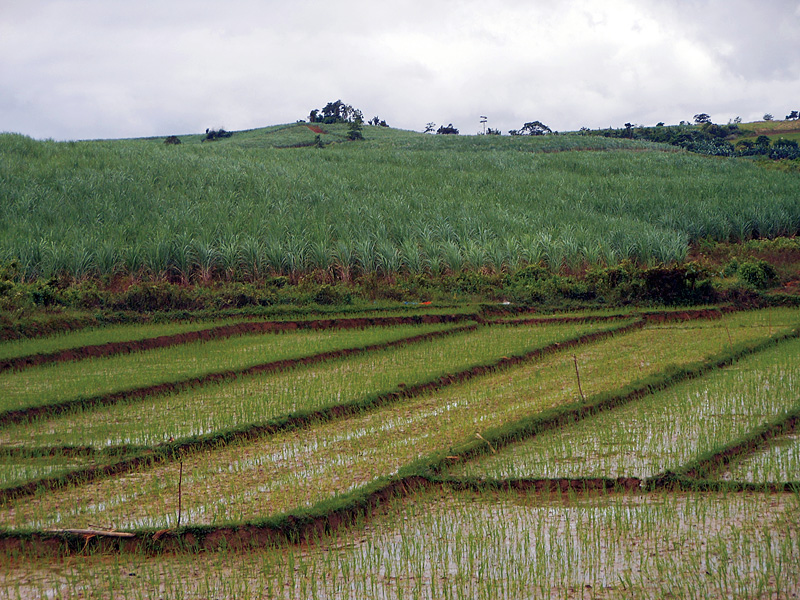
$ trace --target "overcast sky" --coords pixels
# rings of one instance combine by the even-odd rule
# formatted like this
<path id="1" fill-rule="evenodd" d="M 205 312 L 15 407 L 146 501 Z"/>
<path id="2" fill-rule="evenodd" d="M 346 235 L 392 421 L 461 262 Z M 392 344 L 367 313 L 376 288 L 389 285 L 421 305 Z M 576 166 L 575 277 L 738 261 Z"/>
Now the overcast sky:
<path id="1" fill-rule="evenodd" d="M 306 0 L 0 0 L 0 130 L 59 140 L 181 134 L 219 127 L 236 130 L 297 121 L 336 98 L 363 110 L 366 118 L 378 115 L 394 127 L 421 131 L 427 122 L 455 125 L 464 134 L 477 133 L 481 114 L 504 133 L 536 119 L 556 130 L 678 122 L 704 111 L 720 124 L 740 115 L 745 121 L 759 119 L 768 111 L 778 119 L 800 108 L 800 0 L 353 0 L 349 2 Z"/>

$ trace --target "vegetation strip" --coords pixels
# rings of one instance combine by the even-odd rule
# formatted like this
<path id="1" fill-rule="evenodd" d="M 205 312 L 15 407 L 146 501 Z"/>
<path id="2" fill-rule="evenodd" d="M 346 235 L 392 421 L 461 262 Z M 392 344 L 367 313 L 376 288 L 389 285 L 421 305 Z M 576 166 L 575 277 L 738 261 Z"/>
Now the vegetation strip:
<path id="1" fill-rule="evenodd" d="M 452 323 L 479 319 L 478 315 L 462 314 L 450 315 L 420 315 L 396 317 L 378 317 L 281 321 L 245 322 L 214 327 L 206 329 L 124 342 L 115 342 L 77 347 L 48 353 L 36 354 L 0 360 L 0 373 L 10 370 L 20 370 L 49 363 L 73 361 L 162 348 L 199 341 L 205 341 L 243 335 L 262 333 L 273 333 L 309 329 L 319 330 L 336 329 L 348 329 L 400 325 L 446 323 Z"/>
<path id="2" fill-rule="evenodd" d="M 168 382 L 89 397 L 70 400 L 50 404 L 0 412 L 0 426 L 21 423 L 44 416 L 52 416 L 64 413 L 79 407 L 85 408 L 115 404 L 124 400 L 140 400 L 151 396 L 174 392 L 194 387 L 227 380 L 242 376 L 273 372 L 292 368 L 301 365 L 307 365 L 334 359 L 418 342 L 464 331 L 475 330 L 479 325 L 472 324 L 441 331 L 436 331 L 387 342 L 360 347 L 345 348 L 302 357 L 273 361 L 240 369 L 211 373 L 178 381 Z"/>
<path id="3" fill-rule="evenodd" d="M 505 357 L 488 364 L 475 366 L 463 371 L 437 377 L 433 380 L 347 404 L 340 404 L 317 410 L 297 412 L 279 417 L 262 424 L 255 424 L 157 446 L 112 464 L 90 467 L 32 481 L 19 486 L 0 489 L 0 504 L 17 498 L 34 494 L 40 489 L 56 489 L 66 485 L 87 483 L 101 477 L 123 474 L 138 468 L 173 459 L 180 456 L 240 440 L 250 440 L 356 414 L 404 399 L 410 398 L 485 375 L 489 373 L 508 369 L 520 363 L 533 361 L 558 351 L 583 345 L 643 327 L 644 321 L 638 320 L 623 326 L 587 334 L 561 342 L 553 343 L 517 356 Z M 436 337 L 444 334 L 477 329 L 477 324 L 443 332 L 435 332 L 426 336 Z M 47 448 L 42 451 L 55 454 L 73 451 L 69 448 Z M 81 456 L 93 451 L 82 447 L 73 449 Z M 109 454 L 123 452 L 124 446 L 104 451 Z M 16 452 L 5 447 L 2 452 Z M 392 342 L 395 346 L 407 340 Z M 20 449 L 20 456 L 25 456 L 24 451 Z"/>

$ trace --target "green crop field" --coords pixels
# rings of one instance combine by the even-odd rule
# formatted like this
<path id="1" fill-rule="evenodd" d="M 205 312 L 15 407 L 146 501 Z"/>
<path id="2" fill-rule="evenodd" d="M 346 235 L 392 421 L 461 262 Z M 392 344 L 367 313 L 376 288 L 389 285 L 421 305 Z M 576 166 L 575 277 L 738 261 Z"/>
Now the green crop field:
<path id="1" fill-rule="evenodd" d="M 303 123 L 242 132 L 220 142 L 199 143 L 199 136 L 185 136 L 181 146 L 165 146 L 162 139 L 71 142 L 35 141 L 16 134 L 0 134 L 0 264 L 17 261 L 26 280 L 64 274 L 76 278 L 120 275 L 201 282 L 222 278 L 255 278 L 323 271 L 344 282 L 359 274 L 430 273 L 512 269 L 539 262 L 555 271 L 593 265 L 613 265 L 627 258 L 645 264 L 678 262 L 686 257 L 690 242 L 706 238 L 724 241 L 797 234 L 800 229 L 800 180 L 793 174 L 766 170 L 745 160 L 709 158 L 650 143 L 579 135 L 527 136 L 434 136 L 367 126 L 364 141 L 345 143 L 346 125 L 325 125 L 324 148 L 310 147 L 315 135 Z"/>
<path id="2" fill-rule="evenodd" d="M 0 430 L 0 598 L 195 598 L 238 597 L 301 598 L 791 598 L 800 583 L 800 473 L 798 463 L 800 312 L 796 307 L 749 310 L 640 310 L 630 307 L 549 317 L 530 314 L 452 322 L 431 312 L 428 323 L 377 325 L 325 321 L 325 327 L 249 333 L 159 347 L 122 349 L 107 357 L 82 356 L 81 347 L 103 339 L 132 343 L 157 335 L 156 324 L 128 325 L 59 335 L 55 346 L 71 350 L 48 364 L 20 364 L 0 373 L 4 415 Z M 19 342 L 0 343 L 0 355 L 12 356 Z M 194 323 L 192 331 L 212 331 L 219 323 Z M 165 322 L 164 333 L 186 333 Z"/>

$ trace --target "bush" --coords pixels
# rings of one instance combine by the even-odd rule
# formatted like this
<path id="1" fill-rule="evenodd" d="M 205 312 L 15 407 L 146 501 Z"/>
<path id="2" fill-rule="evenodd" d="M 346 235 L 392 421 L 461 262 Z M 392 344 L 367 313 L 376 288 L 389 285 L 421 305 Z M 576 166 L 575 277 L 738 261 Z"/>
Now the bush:
<path id="1" fill-rule="evenodd" d="M 350 293 L 343 293 L 335 287 L 324 283 L 319 289 L 310 299 L 317 304 L 327 306 L 336 305 L 351 304 L 352 300 Z"/>
<path id="2" fill-rule="evenodd" d="M 52 278 L 47 281 L 37 281 L 29 288 L 29 297 L 36 306 L 50 306 L 56 303 L 58 296 L 59 289 L 56 280 Z"/>
<path id="3" fill-rule="evenodd" d="M 712 302 L 715 298 L 715 294 L 709 280 L 707 271 L 697 263 L 690 262 L 682 265 L 660 266 L 647 269 L 643 272 L 645 299 L 667 304 Z"/>
<path id="4" fill-rule="evenodd" d="M 164 310 L 182 310 L 194 308 L 194 303 L 190 293 L 185 289 L 168 283 L 160 282 L 158 283 L 140 283 L 132 286 L 118 297 L 115 308 L 146 312 Z"/>
<path id="5" fill-rule="evenodd" d="M 206 131 L 206 135 L 202 141 L 212 141 L 224 138 L 230 138 L 233 134 L 227 131 L 222 128 L 218 129 L 220 130 L 208 129 Z"/>
<path id="6" fill-rule="evenodd" d="M 592 286 L 598 295 L 603 297 L 608 301 L 630 302 L 641 298 L 644 283 L 641 272 L 630 260 L 626 260 L 614 266 L 602 268 L 593 268 L 588 271 L 586 277 L 587 283 Z"/>
<path id="7" fill-rule="evenodd" d="M 451 123 L 446 126 L 440 126 L 436 133 L 439 135 L 459 135 L 459 130 L 454 127 L 452 123 Z"/>
<path id="8" fill-rule="evenodd" d="M 767 262 L 763 260 L 743 262 L 739 265 L 738 270 L 739 276 L 743 282 L 757 289 L 765 289 L 774 285 L 777 280 L 777 274 L 774 268 Z"/>

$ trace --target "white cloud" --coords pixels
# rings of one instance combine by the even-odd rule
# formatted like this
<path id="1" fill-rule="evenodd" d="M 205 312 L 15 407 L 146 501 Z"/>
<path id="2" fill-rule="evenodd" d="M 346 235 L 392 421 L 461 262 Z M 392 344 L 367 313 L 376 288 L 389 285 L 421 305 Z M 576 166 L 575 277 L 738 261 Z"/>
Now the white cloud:
<path id="1" fill-rule="evenodd" d="M 716 121 L 791 110 L 800 94 L 800 14 L 796 0 L 755 3 L 743 0 L 572 0 L 550 3 L 507 0 L 425 2 L 416 0 L 381 3 L 357 0 L 340 7 L 313 0 L 278 1 L 234 0 L 227 1 L 5 0 L 0 32 L 0 129 L 59 139 L 183 133 L 220 125 L 234 129 L 291 121 L 338 97 L 397 126 L 420 130 L 427 121 L 452 122 L 465 133 L 477 132 L 479 114 L 488 114 L 491 126 L 506 130 L 536 118 L 559 130 L 688 119 L 696 112 L 708 112 Z"/>

